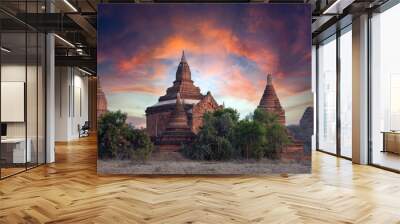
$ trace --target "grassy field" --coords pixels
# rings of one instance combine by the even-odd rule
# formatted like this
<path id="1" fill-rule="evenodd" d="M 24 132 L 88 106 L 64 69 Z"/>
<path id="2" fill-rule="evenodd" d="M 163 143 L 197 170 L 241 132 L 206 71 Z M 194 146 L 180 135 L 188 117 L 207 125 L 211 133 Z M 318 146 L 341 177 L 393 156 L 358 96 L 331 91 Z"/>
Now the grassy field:
<path id="1" fill-rule="evenodd" d="M 183 157 L 178 153 L 170 152 L 159 152 L 153 154 L 149 160 L 145 162 L 136 162 L 128 160 L 98 160 L 97 165 L 98 174 L 219 174 L 223 175 L 230 174 L 255 174 L 260 175 L 264 174 L 301 173 L 309 173 L 311 170 L 311 163 L 306 163 L 284 162 L 277 160 L 271 160 L 267 159 L 257 160 L 214 161 L 195 161 L 189 160 Z"/>

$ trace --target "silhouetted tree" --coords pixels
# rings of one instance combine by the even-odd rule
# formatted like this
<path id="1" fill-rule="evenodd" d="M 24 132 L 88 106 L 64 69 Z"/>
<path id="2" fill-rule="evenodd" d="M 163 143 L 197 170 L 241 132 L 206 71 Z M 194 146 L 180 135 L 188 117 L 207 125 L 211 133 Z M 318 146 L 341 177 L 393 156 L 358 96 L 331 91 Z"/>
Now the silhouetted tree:
<path id="1" fill-rule="evenodd" d="M 126 123 L 127 115 L 119 111 L 114 112 L 107 112 L 99 118 L 98 127 L 98 136 L 99 158 L 102 159 L 110 158 L 115 159 L 119 159 L 146 160 L 150 156 L 153 149 L 153 146 L 148 135 L 143 131 L 145 130 L 136 129 L 131 125 Z"/>
<path id="2" fill-rule="evenodd" d="M 245 119 L 239 122 L 235 128 L 233 141 L 235 142 L 235 146 L 241 150 L 242 154 L 245 154 L 247 160 L 250 157 L 254 157 L 258 159 L 262 158 L 264 156 L 264 152 L 263 148 L 267 142 L 265 136 L 266 132 L 265 128 L 259 123 L 255 121 Z"/>
<path id="3" fill-rule="evenodd" d="M 196 160 L 227 160 L 233 158 L 235 155 L 235 151 L 231 143 L 231 139 L 232 132 L 239 118 L 238 113 L 234 110 L 230 108 L 223 108 L 215 111 L 211 113 L 210 112 L 203 114 L 203 125 L 200 130 L 193 142 L 191 144 L 183 146 L 181 152 L 185 157 Z"/>
<path id="4" fill-rule="evenodd" d="M 267 140 L 267 144 L 265 146 L 265 155 L 273 158 L 277 156 L 281 151 L 283 147 L 291 142 L 287 131 L 285 126 L 281 125 L 276 114 L 267 112 L 261 109 L 256 109 L 253 116 L 253 120 L 261 124 L 265 127 L 266 133 L 265 131 L 265 136 Z"/>
<path id="5" fill-rule="evenodd" d="M 205 113 L 203 117 L 203 125 L 192 143 L 182 147 L 181 152 L 185 157 L 196 160 L 226 160 L 238 158 L 253 158 L 260 159 L 266 156 L 272 158 L 276 158 L 280 151 L 286 144 L 291 143 L 285 127 L 279 123 L 277 115 L 259 109 L 255 110 L 253 114 L 248 115 L 246 119 L 239 121 L 239 115 L 236 110 L 229 108 L 225 108 L 209 113 Z"/>

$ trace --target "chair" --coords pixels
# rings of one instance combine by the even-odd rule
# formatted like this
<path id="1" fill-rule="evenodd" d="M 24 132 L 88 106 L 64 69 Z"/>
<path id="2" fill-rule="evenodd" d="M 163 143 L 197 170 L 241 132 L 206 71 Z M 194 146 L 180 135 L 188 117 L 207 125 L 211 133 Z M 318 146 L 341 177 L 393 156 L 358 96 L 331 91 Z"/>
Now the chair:
<path id="1" fill-rule="evenodd" d="M 78 126 L 79 136 L 79 138 L 84 137 L 90 136 L 89 135 L 90 125 L 89 121 L 85 121 L 85 122 L 82 126 L 81 128 L 79 124 Z"/>

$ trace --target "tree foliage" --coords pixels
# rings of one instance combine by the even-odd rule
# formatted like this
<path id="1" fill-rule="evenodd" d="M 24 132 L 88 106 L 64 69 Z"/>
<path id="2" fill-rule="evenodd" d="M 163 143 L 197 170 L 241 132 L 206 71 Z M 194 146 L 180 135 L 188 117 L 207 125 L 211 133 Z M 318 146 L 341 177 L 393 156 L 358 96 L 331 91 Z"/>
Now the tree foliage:
<path id="1" fill-rule="evenodd" d="M 266 131 L 262 124 L 257 122 L 253 120 L 248 120 L 246 119 L 239 122 L 236 126 L 234 130 L 234 136 L 233 141 L 235 142 L 235 146 L 240 150 L 242 156 L 248 159 L 252 157 L 259 159 L 263 157 L 265 153 L 264 152 L 264 148 L 267 142 L 266 139 Z"/>
<path id="2" fill-rule="evenodd" d="M 182 148 L 181 153 L 185 156 L 191 159 L 198 160 L 227 160 L 233 158 L 235 155 L 235 150 L 232 144 L 231 138 L 233 130 L 239 119 L 239 115 L 236 110 L 229 108 L 225 109 L 219 109 L 212 113 L 205 113 L 203 117 L 203 125 L 195 139 L 190 145 L 186 145 Z"/>
<path id="3" fill-rule="evenodd" d="M 265 156 L 272 158 L 276 158 L 281 151 L 283 147 L 291 143 L 286 127 L 280 124 L 277 115 L 273 113 L 269 113 L 264 111 L 260 109 L 256 109 L 253 116 L 253 120 L 263 125 L 265 129 L 265 136 L 268 141 L 265 147 Z"/>
<path id="4" fill-rule="evenodd" d="M 129 159 L 143 161 L 148 159 L 153 149 L 153 145 L 149 137 L 144 130 L 136 129 L 131 125 L 126 123 L 127 115 L 119 111 L 114 112 L 107 112 L 100 117 L 98 124 L 99 158 L 102 159 Z"/>
<path id="5" fill-rule="evenodd" d="M 290 142 L 287 132 L 285 127 L 278 122 L 278 118 L 275 114 L 269 113 L 259 109 L 255 110 L 254 113 L 248 116 L 244 120 L 239 120 L 239 115 L 237 111 L 231 108 L 223 108 L 210 113 L 206 113 L 203 118 L 203 125 L 195 139 L 191 144 L 183 146 L 181 151 L 183 155 L 191 159 L 198 160 L 223 160 L 249 158 L 261 159 L 262 157 L 276 158 L 282 148 Z"/>

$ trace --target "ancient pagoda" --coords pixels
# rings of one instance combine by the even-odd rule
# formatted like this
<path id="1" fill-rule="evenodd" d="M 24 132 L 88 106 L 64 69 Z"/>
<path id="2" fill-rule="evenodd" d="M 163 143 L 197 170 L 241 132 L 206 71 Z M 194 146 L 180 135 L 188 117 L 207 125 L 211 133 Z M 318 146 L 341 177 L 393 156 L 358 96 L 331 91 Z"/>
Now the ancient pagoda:
<path id="1" fill-rule="evenodd" d="M 97 79 L 97 117 L 99 117 L 105 113 L 107 112 L 107 100 L 105 95 L 101 87 L 100 81 L 101 80 Z"/>
<path id="2" fill-rule="evenodd" d="M 277 114 L 279 123 L 284 126 L 286 125 L 285 116 L 285 112 L 281 105 L 280 101 L 276 93 L 272 80 L 272 75 L 268 73 L 267 78 L 267 83 L 262 97 L 258 106 L 258 108 L 265 110 L 267 112 Z M 308 161 L 311 157 L 307 154 L 305 154 L 304 149 L 304 144 L 301 140 L 295 139 L 293 135 L 289 131 L 286 127 L 284 128 L 287 133 L 291 143 L 283 147 L 279 153 L 278 153 L 281 160 L 288 161 Z"/>
<path id="3" fill-rule="evenodd" d="M 146 108 L 146 130 L 152 139 L 156 144 L 172 140 L 171 130 L 183 130 L 182 127 L 178 127 L 175 125 L 184 125 L 184 119 L 186 119 L 186 124 L 191 132 L 197 133 L 203 123 L 203 114 L 209 111 L 214 111 L 220 107 L 209 91 L 204 95 L 200 93 L 200 88 L 194 85 L 191 76 L 191 71 L 184 52 L 182 54 L 175 76 L 172 86 L 166 90 L 166 94 L 160 97 L 157 103 Z M 178 142 L 185 138 L 177 137 L 174 142 Z M 178 112 L 180 117 L 176 117 Z"/>
<path id="4" fill-rule="evenodd" d="M 168 88 L 166 92 L 166 95 L 160 97 L 158 101 L 164 101 L 174 99 L 176 99 L 177 95 L 177 93 L 180 93 L 182 99 L 186 99 L 201 100 L 204 96 L 200 93 L 200 89 L 194 85 L 194 83 L 191 78 L 191 73 L 190 68 L 187 62 L 184 51 L 183 50 L 181 60 L 178 66 L 176 73 L 176 79 L 173 83 L 173 86 Z"/>
<path id="5" fill-rule="evenodd" d="M 283 108 L 282 107 L 272 82 L 272 75 L 268 73 L 267 78 L 267 83 L 262 97 L 258 106 L 258 108 L 265 110 L 267 112 L 273 113 L 277 115 L 278 116 L 278 120 L 281 125 L 285 125 L 286 121 L 285 120 L 285 112 Z"/>
<path id="6" fill-rule="evenodd" d="M 171 113 L 165 130 L 160 137 L 157 142 L 160 147 L 160 150 L 164 150 L 175 151 L 179 150 L 182 144 L 188 143 L 194 138 L 194 134 L 188 124 L 188 118 L 182 102 L 181 103 L 180 93 L 178 92 L 175 106 L 175 110 Z"/>

